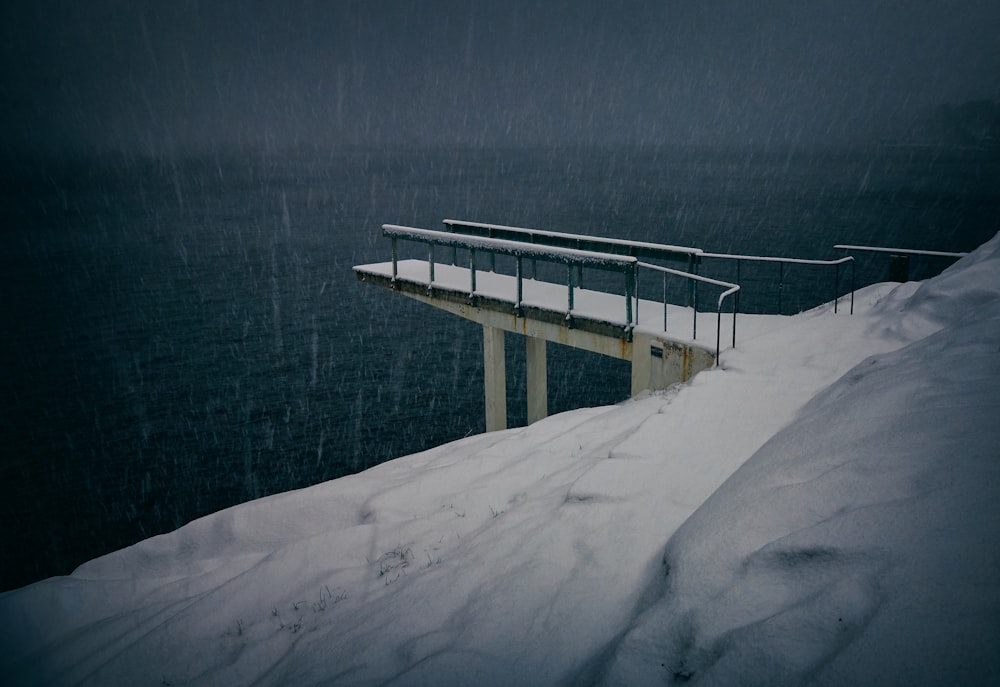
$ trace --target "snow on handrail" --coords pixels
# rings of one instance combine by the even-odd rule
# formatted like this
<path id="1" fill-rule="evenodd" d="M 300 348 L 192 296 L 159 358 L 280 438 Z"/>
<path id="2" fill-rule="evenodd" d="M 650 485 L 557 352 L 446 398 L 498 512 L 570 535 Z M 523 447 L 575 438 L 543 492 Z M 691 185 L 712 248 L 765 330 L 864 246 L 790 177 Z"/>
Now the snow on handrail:
<path id="1" fill-rule="evenodd" d="M 697 256 L 703 253 L 702 249 L 697 248 L 672 245 L 560 232 L 469 221 L 450 219 L 444 219 L 443 223 L 454 230 L 461 227 L 482 229 L 488 231 L 492 230 L 514 235 L 522 235 L 528 237 L 533 241 L 539 238 L 571 242 L 577 242 L 581 245 L 585 244 L 646 253 L 651 257 L 655 254 L 661 254 L 665 256 L 672 254 Z"/>
<path id="2" fill-rule="evenodd" d="M 516 256 L 547 258 L 561 262 L 569 261 L 589 266 L 600 266 L 624 268 L 637 262 L 638 258 L 586 250 L 526 243 L 502 239 L 474 236 L 388 224 L 383 226 L 383 235 L 391 237 L 411 238 L 438 245 L 483 249 L 495 253 Z"/>
<path id="3" fill-rule="evenodd" d="M 574 291 L 573 268 L 589 267 L 621 272 L 625 275 L 626 336 L 630 337 L 633 323 L 632 302 L 637 258 L 633 257 L 563 247 L 536 245 L 517 241 L 459 234 L 388 224 L 382 226 L 384 235 L 390 237 L 392 242 L 392 283 L 396 283 L 398 258 L 397 239 L 411 240 L 428 244 L 428 290 L 432 289 L 435 278 L 434 245 L 441 245 L 469 249 L 470 285 L 469 300 L 476 298 L 476 251 L 481 250 L 489 253 L 491 257 L 497 253 L 516 257 L 516 274 L 517 294 L 514 312 L 521 313 L 523 292 L 522 258 L 538 259 L 566 264 L 568 295 L 566 319 L 572 321 L 574 306 Z"/>
<path id="4" fill-rule="evenodd" d="M 764 256 L 718 253 L 703 252 L 700 257 L 709 258 L 731 259 L 747 261 L 776 262 L 794 264 L 819 265 L 834 265 L 843 264 L 854 260 L 849 256 L 831 260 L 807 259 L 782 257 L 778 256 Z"/>
<path id="5" fill-rule="evenodd" d="M 867 246 L 847 244 L 838 244 L 833 247 L 836 249 L 861 251 L 866 252 L 876 252 L 918 256 L 949 257 L 959 258 L 967 256 L 968 252 L 952 252 L 896 248 Z"/>

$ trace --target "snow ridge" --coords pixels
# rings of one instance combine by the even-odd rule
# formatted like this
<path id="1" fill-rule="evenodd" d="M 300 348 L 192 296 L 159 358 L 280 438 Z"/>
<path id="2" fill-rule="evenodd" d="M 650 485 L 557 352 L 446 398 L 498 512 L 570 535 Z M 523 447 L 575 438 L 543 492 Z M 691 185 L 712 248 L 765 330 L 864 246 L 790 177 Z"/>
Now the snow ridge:
<path id="1" fill-rule="evenodd" d="M 882 308 L 890 314 L 872 330 L 901 333 L 916 319 L 942 328 L 898 350 L 866 359 L 803 407 L 795 422 L 771 439 L 692 515 L 669 540 L 664 558 L 665 590 L 640 614 L 608 670 L 607 684 L 694 682 L 700 684 L 992 684 L 1000 673 L 997 655 L 1000 557 L 996 497 L 1000 492 L 1000 392 L 1000 288 L 996 238 L 963 264 L 918 287 L 899 309 L 891 298 Z"/>

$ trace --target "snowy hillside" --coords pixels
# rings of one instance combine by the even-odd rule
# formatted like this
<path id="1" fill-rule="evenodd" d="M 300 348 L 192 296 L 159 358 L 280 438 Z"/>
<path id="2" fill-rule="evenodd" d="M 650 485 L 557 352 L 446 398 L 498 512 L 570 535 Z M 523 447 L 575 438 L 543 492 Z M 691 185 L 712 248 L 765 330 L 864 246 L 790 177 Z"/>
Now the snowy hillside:
<path id="1" fill-rule="evenodd" d="M 609 683 L 648 684 L 664 681 L 727 685 L 773 684 L 882 685 L 996 684 L 1000 676 L 1000 428 L 1000 323 L 998 243 L 997 239 L 958 267 L 907 295 L 912 285 L 902 287 L 877 308 L 882 317 L 869 328 L 868 336 L 914 342 L 894 352 L 871 356 L 804 406 L 793 423 L 773 437 L 690 517 L 668 542 L 661 576 L 650 585 L 651 601 L 617 649 Z"/>
<path id="2" fill-rule="evenodd" d="M 859 292 L 854 316 L 823 307 L 794 317 L 746 317 L 738 349 L 723 352 L 724 369 L 700 373 L 691 384 L 612 406 L 568 412 L 524 428 L 476 436 L 318 486 L 241 505 L 83 565 L 73 574 L 0 595 L 0 670 L 7 684 L 297 685 L 450 684 L 506 685 L 703 683 L 708 684 L 989 684 L 1000 679 L 1000 520 L 996 504 L 1000 479 L 1000 235 L 941 275 L 925 283 L 875 285 Z"/>

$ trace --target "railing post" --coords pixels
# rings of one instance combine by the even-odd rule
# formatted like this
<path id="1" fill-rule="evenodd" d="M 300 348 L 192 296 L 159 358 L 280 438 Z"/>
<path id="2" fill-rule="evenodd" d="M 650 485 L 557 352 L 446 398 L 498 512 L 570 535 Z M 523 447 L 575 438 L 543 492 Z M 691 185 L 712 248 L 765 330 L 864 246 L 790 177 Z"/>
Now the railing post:
<path id="1" fill-rule="evenodd" d="M 688 289 L 688 305 L 693 307 L 696 296 L 696 280 L 689 280 Z M 698 272 L 697 267 L 697 263 L 694 259 L 694 255 L 689 255 L 689 272 L 696 275 Z"/>
<path id="2" fill-rule="evenodd" d="M 634 263 L 625 269 L 626 281 L 626 331 L 630 330 L 633 325 L 638 323 L 638 271 L 637 267 Z M 635 323 L 632 318 L 633 312 L 632 303 L 633 293 L 636 297 L 635 314 Z"/>
<path id="3" fill-rule="evenodd" d="M 737 259 L 736 274 L 736 278 L 735 283 L 740 285 L 742 284 L 741 277 L 741 268 L 742 260 Z M 741 291 L 737 291 L 735 295 L 734 310 L 734 314 L 739 308 L 739 300 Z"/>
<path id="4" fill-rule="evenodd" d="M 663 272 L 662 286 L 663 298 L 663 331 L 666 332 L 667 328 L 667 292 L 666 281 L 667 273 Z"/>
<path id="5" fill-rule="evenodd" d="M 778 313 L 780 316 L 783 312 L 782 304 L 783 286 L 784 263 L 779 261 L 779 272 L 778 295 Z"/>
<path id="6" fill-rule="evenodd" d="M 476 252 L 475 248 L 470 248 L 470 302 L 474 302 L 477 287 L 476 278 Z"/>
<path id="7" fill-rule="evenodd" d="M 537 263 L 535 257 L 531 257 L 531 279 L 534 280 L 537 278 Z M 530 244 L 535 244 L 536 242 L 534 233 L 530 235 Z"/>
<path id="8" fill-rule="evenodd" d="M 567 262 L 568 300 L 567 320 L 571 320 L 574 307 L 573 278 L 573 266 L 571 262 Z"/>
<path id="9" fill-rule="evenodd" d="M 694 301 L 694 305 L 692 308 L 693 316 L 693 320 L 692 339 L 696 341 L 697 335 L 697 280 L 691 280 L 695 297 Z"/>
<path id="10" fill-rule="evenodd" d="M 735 348 L 736 346 L 736 332 L 737 314 L 736 307 L 734 302 L 733 318 L 732 335 L 732 347 Z M 738 290 L 736 294 L 738 296 L 739 292 Z"/>
<path id="11" fill-rule="evenodd" d="M 717 326 L 716 347 L 715 366 L 719 367 L 720 346 L 721 324 L 721 320 L 722 304 L 720 299 L 717 309 Z"/>
<path id="12" fill-rule="evenodd" d="M 428 292 L 432 289 L 435 277 L 434 248 L 434 243 L 428 243 L 428 253 L 429 273 Z"/>
<path id="13" fill-rule="evenodd" d="M 854 305 L 855 278 L 855 262 L 852 258 L 851 265 L 851 297 L 850 314 L 853 315 Z"/>
<path id="14" fill-rule="evenodd" d="M 495 260 L 495 253 L 490 252 L 490 271 L 496 273 Z M 489 238 L 495 238 L 495 232 L 491 227 L 488 231 Z"/>
<path id="15" fill-rule="evenodd" d="M 453 244 L 452 249 L 452 264 L 456 266 L 459 264 L 458 259 L 458 246 Z M 455 233 L 456 230 L 453 224 L 445 223 L 446 226 L 451 233 Z"/>
<path id="16" fill-rule="evenodd" d="M 522 315 L 523 285 L 523 259 L 521 255 L 516 255 L 516 287 L 517 289 L 515 307 L 515 313 L 518 317 Z"/>
<path id="17" fill-rule="evenodd" d="M 393 236 L 391 238 L 391 249 L 392 271 L 392 278 L 391 282 L 394 286 L 396 282 L 398 274 L 398 264 L 397 241 L 397 237 Z"/>
<path id="18" fill-rule="evenodd" d="M 839 297 L 839 263 L 835 265 L 835 275 L 834 298 L 834 312 L 836 315 L 838 311 Z"/>

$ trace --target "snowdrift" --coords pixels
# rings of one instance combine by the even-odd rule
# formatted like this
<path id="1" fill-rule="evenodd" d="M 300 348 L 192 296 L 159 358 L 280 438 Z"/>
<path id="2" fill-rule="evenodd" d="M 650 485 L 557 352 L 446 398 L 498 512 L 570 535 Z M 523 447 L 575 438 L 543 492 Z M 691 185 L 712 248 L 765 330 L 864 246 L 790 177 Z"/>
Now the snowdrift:
<path id="1" fill-rule="evenodd" d="M 919 284 L 879 284 L 859 292 L 853 317 L 824 307 L 796 316 L 746 318 L 739 349 L 723 352 L 724 369 L 702 372 L 689 384 L 613 406 L 564 413 L 525 428 L 474 437 L 391 462 L 361 474 L 232 508 L 83 565 L 73 573 L 0 595 L 0 669 L 8 684 L 263 684 L 653 684 L 672 681 L 711 684 L 884 684 L 995 683 L 1000 673 L 1000 562 L 996 500 L 1000 443 L 1000 242 L 997 237 L 935 279 Z"/>
<path id="2" fill-rule="evenodd" d="M 794 422 L 769 441 L 693 514 L 670 539 L 664 559 L 664 575 L 651 594 L 656 597 L 619 647 L 608 683 L 789 684 L 995 684 L 1000 673 L 1000 522 L 996 500 L 1000 492 L 1000 312 L 997 297 L 1000 284 L 995 241 L 905 299 L 889 299 L 884 318 L 870 330 L 873 336 L 902 335 L 928 323 L 942 329 L 894 352 L 870 357 L 804 406 Z"/>

